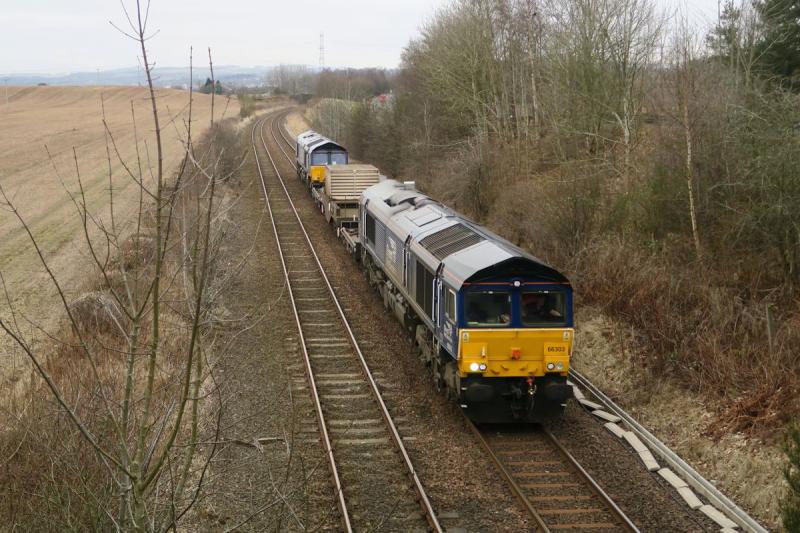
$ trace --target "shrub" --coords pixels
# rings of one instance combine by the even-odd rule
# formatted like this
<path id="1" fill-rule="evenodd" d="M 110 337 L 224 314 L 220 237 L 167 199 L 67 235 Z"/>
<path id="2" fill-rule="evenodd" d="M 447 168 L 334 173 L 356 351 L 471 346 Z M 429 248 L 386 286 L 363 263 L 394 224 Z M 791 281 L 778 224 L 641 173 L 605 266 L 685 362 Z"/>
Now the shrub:
<path id="1" fill-rule="evenodd" d="M 243 94 L 239 94 L 238 97 L 240 108 L 240 118 L 246 118 L 253 114 L 256 107 L 256 103 L 254 97 L 251 95 Z"/>
<path id="2" fill-rule="evenodd" d="M 677 258 L 671 262 L 666 254 L 660 251 L 644 252 L 637 244 L 620 239 L 604 239 L 587 246 L 578 256 L 574 269 L 581 274 L 575 279 L 576 289 L 582 298 L 601 307 L 608 313 L 625 319 L 636 328 L 643 366 L 656 376 L 668 375 L 696 390 L 703 390 L 723 399 L 717 421 L 710 428 L 713 433 L 744 431 L 755 434 L 765 434 L 786 424 L 791 416 L 799 410 L 800 374 L 793 346 L 800 345 L 800 331 L 792 325 L 798 318 L 790 313 L 791 303 L 778 306 L 766 299 L 744 299 L 736 289 L 723 287 L 711 271 L 696 263 L 689 268 Z M 777 320 L 778 327 L 770 326 L 766 310 L 768 303 Z"/>
<path id="3" fill-rule="evenodd" d="M 227 179 L 234 175 L 236 171 L 241 166 L 246 155 L 246 148 L 242 145 L 240 135 L 236 128 L 229 120 L 215 123 L 210 133 L 208 141 L 200 146 L 199 152 L 205 153 L 208 160 L 203 164 L 216 166 L 215 173 L 223 179 Z"/>

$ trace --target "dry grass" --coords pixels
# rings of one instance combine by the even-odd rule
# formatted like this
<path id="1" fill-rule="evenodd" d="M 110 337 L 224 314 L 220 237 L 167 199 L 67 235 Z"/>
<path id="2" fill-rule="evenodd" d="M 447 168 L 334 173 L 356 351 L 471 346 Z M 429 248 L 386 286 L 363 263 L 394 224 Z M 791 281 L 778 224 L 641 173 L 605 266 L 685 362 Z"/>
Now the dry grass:
<path id="1" fill-rule="evenodd" d="M 800 369 L 794 348 L 800 344 L 800 331 L 790 326 L 798 320 L 791 306 L 783 306 L 785 316 L 775 316 L 773 331 L 769 331 L 765 307 L 770 300 L 746 301 L 737 291 L 722 286 L 700 264 L 691 269 L 671 264 L 661 255 L 647 254 L 619 240 L 597 241 L 577 256 L 576 272 L 580 272 L 579 291 L 586 301 L 597 304 L 613 316 L 623 317 L 638 332 L 637 343 L 651 353 L 640 361 L 653 376 L 670 375 L 675 382 L 722 400 L 711 431 L 718 435 L 741 432 L 766 438 L 785 425 L 800 411 Z"/>
<path id="2" fill-rule="evenodd" d="M 294 110 L 293 112 L 289 113 L 284 124 L 289 134 L 294 137 L 311 128 L 310 123 L 304 115 Z"/>
<path id="3" fill-rule="evenodd" d="M 74 272 L 75 285 L 72 292 L 84 287 L 87 291 L 70 300 L 69 309 L 74 325 L 60 306 L 52 306 L 53 337 L 40 340 L 34 350 L 61 394 L 102 448 L 114 453 L 121 448 L 130 450 L 135 439 L 135 424 L 143 417 L 142 398 L 147 386 L 146 357 L 152 333 L 152 309 L 145 312 L 131 358 L 132 325 L 110 290 L 142 302 L 150 296 L 150 282 L 155 275 L 154 220 L 151 203 L 144 206 L 142 235 L 125 237 L 111 253 L 104 277 L 93 269 Z M 100 459 L 56 402 L 48 387 L 31 371 L 12 388 L 6 388 L 0 402 L 0 516 L 9 528 L 28 531 L 111 530 L 119 504 L 118 472 Z M 159 345 L 150 418 L 156 426 L 168 429 L 178 418 L 176 408 L 182 393 L 192 331 L 190 312 L 191 289 L 184 284 L 188 257 L 181 243 L 191 243 L 200 230 L 198 198 L 207 193 L 206 177 L 192 167 L 184 173 L 176 199 L 175 224 L 181 231 L 172 231 L 162 271 Z M 218 169 L 236 169 L 242 154 L 232 121 L 222 121 L 193 144 L 204 169 L 216 161 Z M 176 480 L 191 431 L 189 416 L 184 417 L 178 431 L 177 451 L 172 451 L 163 477 Z M 209 401 L 215 392 L 206 373 L 197 378 L 200 384 L 198 425 L 213 427 L 215 402 Z M 119 407 L 124 403 L 128 365 L 133 369 L 131 415 L 132 425 L 127 430 L 115 429 L 111 412 L 120 420 Z M 199 334 L 210 346 L 195 344 L 196 356 L 208 364 L 213 358 L 213 326 L 203 326 Z M 214 211 L 221 216 L 234 200 L 225 186 L 225 179 L 221 179 Z M 159 482 L 153 489 L 153 506 L 162 506 L 173 485 Z M 216 217 L 211 232 L 210 242 L 217 243 L 229 228 L 223 217 Z M 155 431 L 147 440 L 155 453 L 167 450 L 165 434 Z M 214 246 L 210 253 L 209 284 L 219 290 Z M 192 465 L 201 470 L 206 456 L 194 455 Z M 192 471 L 192 482 L 199 483 L 199 473 Z M 123 270 L 129 282 L 123 289 Z M 183 494 L 178 494 L 177 501 L 186 502 Z M 153 516 L 167 515 L 154 510 Z"/>
<path id="4" fill-rule="evenodd" d="M 577 255 L 576 281 L 582 300 L 598 307 L 581 310 L 577 321 L 582 345 L 576 352 L 577 364 L 605 391 L 620 399 L 621 403 L 709 479 L 767 525 L 777 528 L 780 521 L 779 503 L 786 489 L 783 471 L 782 430 L 800 410 L 800 367 L 797 362 L 796 346 L 800 345 L 797 310 L 786 304 L 782 315 L 776 313 L 771 346 L 765 307 L 770 299 L 748 300 L 715 279 L 713 274 L 700 266 L 672 265 L 663 255 L 655 256 L 617 240 L 611 242 L 597 241 Z M 616 316 L 619 323 L 601 317 Z"/>
<path id="5" fill-rule="evenodd" d="M 0 512 L 5 524 L 27 531 L 60 531 L 66 528 L 82 529 L 91 525 L 98 530 L 114 529 L 106 510 L 115 509 L 117 488 L 112 475 L 56 402 L 42 380 L 33 378 L 26 387 L 18 387 L 18 393 L 6 400 L 10 408 L 0 409 L 0 453 L 5 461 L 0 472 L 1 499 Z M 109 292 L 97 291 L 80 296 L 70 306 L 79 331 L 64 321 L 57 333 L 58 340 L 41 351 L 46 355 L 43 366 L 61 391 L 62 396 L 105 449 L 114 450 L 117 443 L 104 403 L 100 398 L 104 395 L 117 405 L 121 403 L 126 373 L 125 336 L 119 325 L 125 321 Z M 155 378 L 156 412 L 166 414 L 179 394 L 179 375 L 185 359 L 185 347 L 189 331 L 182 318 L 168 311 L 161 318 L 163 333 L 160 364 Z M 96 361 L 97 380 L 81 345 L 82 341 L 87 343 Z M 146 375 L 142 371 L 136 375 L 139 390 L 143 387 Z M 146 329 L 141 344 L 149 342 Z M 176 265 L 172 264 L 167 272 L 170 276 Z M 140 273 L 150 270 L 148 266 L 142 266 Z"/>
<path id="6" fill-rule="evenodd" d="M 782 470 L 785 460 L 780 445 L 776 443 L 766 444 L 761 440 L 738 433 L 731 433 L 718 437 L 709 434 L 709 428 L 717 418 L 720 402 L 709 395 L 687 394 L 685 389 L 677 387 L 669 380 L 646 371 L 642 365 L 650 356 L 637 339 L 636 330 L 622 323 L 608 319 L 600 309 L 592 307 L 579 307 L 577 317 L 578 333 L 576 337 L 578 344 L 575 354 L 576 367 L 591 377 L 593 382 L 617 401 L 703 475 L 771 529 L 777 530 L 780 519 L 779 501 L 786 488 Z"/>
<path id="7" fill-rule="evenodd" d="M 142 138 L 152 139 L 153 125 L 146 89 L 133 87 L 9 87 L 10 106 L 0 108 L 3 127 L 0 131 L 0 182 L 30 224 L 70 301 L 83 291 L 85 278 L 92 269 L 86 255 L 80 221 L 66 191 L 77 193 L 76 170 L 72 150 L 76 153 L 88 203 L 94 214 L 108 224 L 108 163 L 101 107 L 104 103 L 107 122 L 122 156 L 128 164 L 136 165 L 137 146 L 146 166 L 148 157 L 154 158 L 155 150 L 150 139 L 146 145 Z M 58 319 L 51 311 L 57 303 L 56 293 L 48 282 L 24 232 L 10 213 L 0 210 L 0 234 L 4 238 L 0 250 L 0 267 L 15 307 L 39 326 L 52 331 Z M 166 168 L 168 177 L 182 157 L 186 129 L 188 93 L 174 90 L 158 90 Z M 138 200 L 137 188 L 112 152 L 114 203 L 121 234 L 130 226 Z M 0 351 L 8 355 L 0 360 L 0 382 L 4 390 L 25 375 L 27 366 L 6 336 L 0 336 Z M 209 125 L 211 96 L 195 94 L 193 110 L 193 136 L 199 137 Z M 215 103 L 215 116 L 236 116 L 239 111 L 237 101 L 217 96 Z M 42 333 L 21 318 L 23 328 L 32 339 L 42 338 Z M 132 105 L 138 129 L 138 147 L 133 127 Z M 9 318 L 5 302 L 0 308 L 3 318 Z M 51 162 L 45 149 L 45 144 L 53 158 Z"/>

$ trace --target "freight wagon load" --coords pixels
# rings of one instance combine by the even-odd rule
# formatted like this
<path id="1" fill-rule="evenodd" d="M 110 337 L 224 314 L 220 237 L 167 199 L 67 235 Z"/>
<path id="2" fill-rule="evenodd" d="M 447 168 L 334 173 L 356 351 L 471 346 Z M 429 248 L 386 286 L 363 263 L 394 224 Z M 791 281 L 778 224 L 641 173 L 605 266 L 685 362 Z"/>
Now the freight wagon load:
<path id="1" fill-rule="evenodd" d="M 358 223 L 358 217 L 359 199 L 362 192 L 369 187 L 378 183 L 381 179 L 379 171 L 375 166 L 363 164 L 349 164 L 345 165 L 326 165 L 324 173 L 324 188 L 316 190 L 315 198 L 327 221 L 337 226 L 347 228 L 355 228 Z"/>

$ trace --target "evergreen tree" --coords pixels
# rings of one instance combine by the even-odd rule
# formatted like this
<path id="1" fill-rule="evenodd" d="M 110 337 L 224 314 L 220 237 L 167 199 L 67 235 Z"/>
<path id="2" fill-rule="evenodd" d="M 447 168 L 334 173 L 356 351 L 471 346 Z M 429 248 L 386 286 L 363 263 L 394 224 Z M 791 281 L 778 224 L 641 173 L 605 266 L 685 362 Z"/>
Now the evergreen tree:
<path id="1" fill-rule="evenodd" d="M 706 39 L 713 56 L 728 62 L 734 63 L 739 52 L 740 42 L 740 26 L 742 14 L 741 9 L 737 8 L 732 0 L 726 0 L 722 8 L 717 24 L 711 31 Z"/>
<path id="2" fill-rule="evenodd" d="M 204 84 L 199 90 L 199 92 L 205 94 L 209 94 L 213 93 L 219 95 L 223 94 L 224 90 L 223 86 L 219 80 L 213 81 L 209 78 L 207 78 Z"/>
<path id="3" fill-rule="evenodd" d="M 204 84 L 198 91 L 204 94 L 211 94 L 212 91 L 212 87 L 214 87 L 214 85 L 211 79 L 207 78 Z"/>
<path id="4" fill-rule="evenodd" d="M 776 78 L 781 83 L 791 88 L 800 88 L 800 0 L 763 0 L 756 5 L 762 19 L 764 27 L 762 38 L 757 47 L 760 67 L 765 75 Z"/>

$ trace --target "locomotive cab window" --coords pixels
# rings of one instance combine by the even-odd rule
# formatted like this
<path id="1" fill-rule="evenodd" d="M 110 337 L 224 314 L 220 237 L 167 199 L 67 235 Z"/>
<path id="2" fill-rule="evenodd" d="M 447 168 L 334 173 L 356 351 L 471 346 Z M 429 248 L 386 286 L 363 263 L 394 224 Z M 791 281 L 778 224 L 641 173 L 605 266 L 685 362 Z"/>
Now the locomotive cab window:
<path id="1" fill-rule="evenodd" d="M 347 164 L 347 154 L 343 152 L 334 152 L 330 154 L 330 164 Z"/>
<path id="2" fill-rule="evenodd" d="M 450 289 L 447 289 L 447 293 L 445 299 L 445 313 L 448 318 L 455 322 L 456 320 L 456 295 L 454 291 Z"/>
<path id="3" fill-rule="evenodd" d="M 315 166 L 328 164 L 328 153 L 324 152 L 313 152 L 311 159 L 311 164 Z"/>
<path id="4" fill-rule="evenodd" d="M 523 325 L 528 326 L 557 326 L 565 324 L 565 297 L 563 292 L 555 291 L 524 291 L 521 296 L 521 317 Z"/>
<path id="5" fill-rule="evenodd" d="M 510 324 L 511 320 L 511 294 L 506 291 L 476 291 L 474 292 L 468 292 L 464 294 L 465 313 L 467 325 L 472 326 L 506 326 Z"/>

